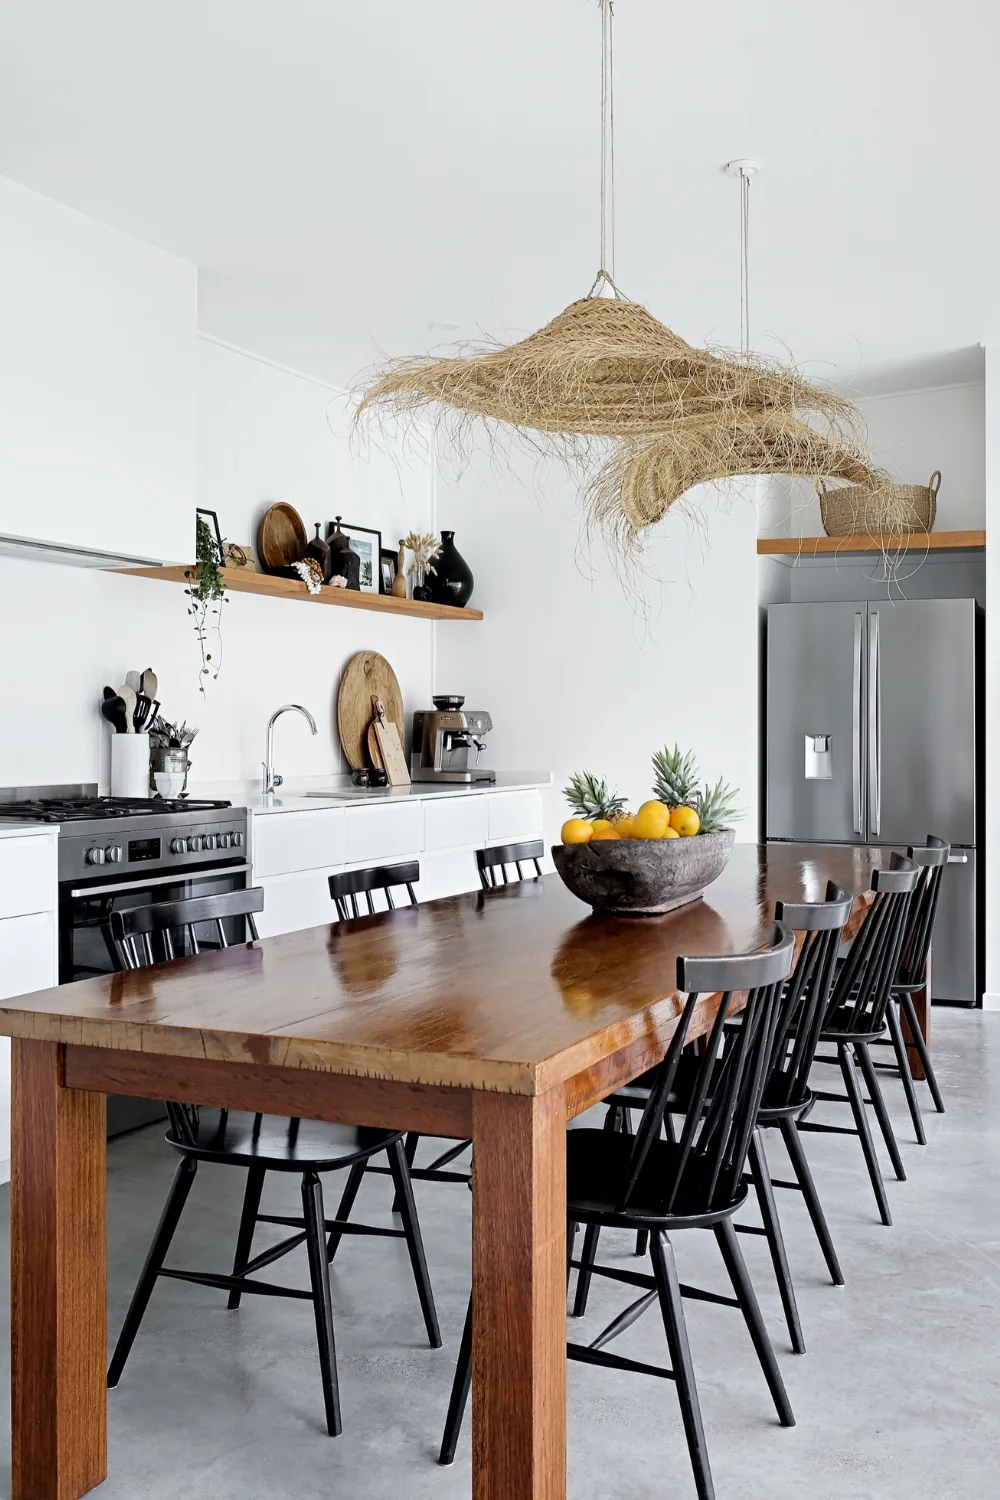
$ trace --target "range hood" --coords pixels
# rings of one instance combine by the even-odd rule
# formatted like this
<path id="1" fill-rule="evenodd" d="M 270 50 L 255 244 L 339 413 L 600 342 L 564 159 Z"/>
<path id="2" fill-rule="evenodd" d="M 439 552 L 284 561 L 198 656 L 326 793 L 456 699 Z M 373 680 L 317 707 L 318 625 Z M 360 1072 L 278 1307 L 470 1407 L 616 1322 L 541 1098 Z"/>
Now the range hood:
<path id="1" fill-rule="evenodd" d="M 35 561 L 101 569 L 162 566 L 162 560 L 121 553 L 99 550 L 0 533 L 0 555 L 7 555 Z"/>

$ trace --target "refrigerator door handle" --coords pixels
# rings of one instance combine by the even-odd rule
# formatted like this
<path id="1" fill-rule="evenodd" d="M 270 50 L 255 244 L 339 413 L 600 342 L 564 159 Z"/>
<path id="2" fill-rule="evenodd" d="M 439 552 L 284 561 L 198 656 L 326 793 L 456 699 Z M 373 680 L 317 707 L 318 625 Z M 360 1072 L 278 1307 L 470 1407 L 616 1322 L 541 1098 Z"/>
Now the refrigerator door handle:
<path id="1" fill-rule="evenodd" d="M 863 615 L 859 610 L 854 617 L 852 711 L 852 782 L 853 832 L 863 835 L 862 778 L 862 673 L 863 651 Z"/>
<path id="2" fill-rule="evenodd" d="M 966 854 L 962 854 L 950 853 L 948 860 L 948 864 L 969 864 L 969 856 Z"/>
<path id="3" fill-rule="evenodd" d="M 879 614 L 872 610 L 870 617 L 869 644 L 868 711 L 868 751 L 870 836 L 876 837 L 880 834 L 881 806 L 880 721 L 879 628 Z"/>

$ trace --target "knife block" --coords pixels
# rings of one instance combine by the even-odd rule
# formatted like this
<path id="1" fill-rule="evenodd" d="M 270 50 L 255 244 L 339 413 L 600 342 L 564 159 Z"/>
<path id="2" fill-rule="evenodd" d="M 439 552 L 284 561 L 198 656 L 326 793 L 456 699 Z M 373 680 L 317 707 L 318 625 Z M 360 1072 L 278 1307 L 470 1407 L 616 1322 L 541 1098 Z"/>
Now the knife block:
<path id="1" fill-rule="evenodd" d="M 112 797 L 143 799 L 149 799 L 150 757 L 149 733 L 114 734 L 111 738 L 110 792 Z"/>

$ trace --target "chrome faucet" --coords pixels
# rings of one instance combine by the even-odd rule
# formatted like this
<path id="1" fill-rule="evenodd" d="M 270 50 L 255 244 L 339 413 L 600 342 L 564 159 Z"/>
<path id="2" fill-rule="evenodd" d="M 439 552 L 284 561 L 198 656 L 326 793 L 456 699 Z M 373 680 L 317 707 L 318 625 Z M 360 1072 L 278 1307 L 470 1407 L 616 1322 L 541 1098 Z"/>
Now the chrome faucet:
<path id="1" fill-rule="evenodd" d="M 313 737 L 318 732 L 316 723 L 311 713 L 304 707 L 298 704 L 287 704 L 278 708 L 270 718 L 267 725 L 265 759 L 263 763 L 263 780 L 262 791 L 265 796 L 271 795 L 283 782 L 283 778 L 273 770 L 273 732 L 276 721 L 284 713 L 294 711 L 304 716 L 310 727 Z"/>

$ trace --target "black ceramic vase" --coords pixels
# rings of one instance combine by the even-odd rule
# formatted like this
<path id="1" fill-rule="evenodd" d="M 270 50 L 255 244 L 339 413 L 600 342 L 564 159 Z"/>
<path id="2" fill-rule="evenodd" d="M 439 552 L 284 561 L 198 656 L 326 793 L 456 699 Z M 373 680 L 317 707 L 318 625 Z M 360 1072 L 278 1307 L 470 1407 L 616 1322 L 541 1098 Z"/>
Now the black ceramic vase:
<path id="1" fill-rule="evenodd" d="M 474 586 L 474 576 L 468 565 L 454 545 L 454 531 L 441 531 L 442 550 L 432 563 L 436 572 L 428 575 L 427 584 L 434 602 L 461 607 L 465 606 L 471 597 Z"/>

